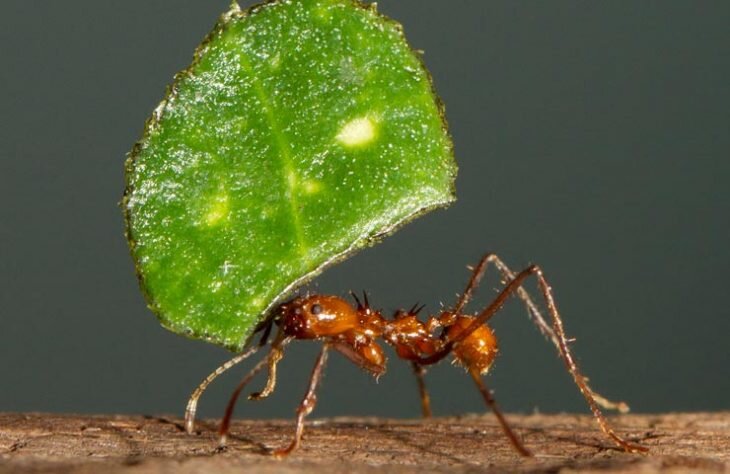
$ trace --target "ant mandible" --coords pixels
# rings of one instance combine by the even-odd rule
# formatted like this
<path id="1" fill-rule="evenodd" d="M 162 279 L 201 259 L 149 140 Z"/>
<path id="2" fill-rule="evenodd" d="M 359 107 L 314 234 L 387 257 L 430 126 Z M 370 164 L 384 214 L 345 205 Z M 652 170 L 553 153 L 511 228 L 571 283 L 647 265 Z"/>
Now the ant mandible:
<path id="1" fill-rule="evenodd" d="M 611 428 L 599 407 L 626 412 L 629 407 L 624 403 L 610 401 L 591 389 L 572 356 L 553 295 L 540 267 L 533 265 L 515 274 L 494 254 L 486 254 L 474 269 L 466 288 L 453 308 L 444 310 L 423 322 L 416 318 L 423 306 L 396 312 L 392 319 L 385 319 L 380 312 L 371 308 L 365 293 L 362 302 L 353 292 L 356 308 L 337 296 L 317 295 L 296 298 L 279 306 L 273 317 L 257 330 L 263 332 L 260 342 L 227 362 L 208 376 L 192 394 L 186 409 L 185 423 L 188 434 L 193 432 L 198 399 L 213 380 L 267 344 L 273 325 L 278 326 L 278 332 L 272 341 L 269 353 L 249 371 L 232 394 L 219 430 L 221 447 L 225 445 L 235 404 L 241 392 L 256 374 L 268 366 L 268 380 L 263 390 L 248 396 L 252 400 L 260 400 L 269 396 L 275 388 L 277 363 L 282 359 L 285 345 L 296 339 L 322 340 L 323 344 L 314 366 L 305 395 L 298 407 L 295 434 L 288 447 L 270 451 L 274 456 L 281 457 L 288 455 L 299 446 L 303 433 L 305 417 L 313 411 L 316 403 L 316 391 L 330 349 L 335 349 L 354 363 L 377 377 L 386 372 L 386 359 L 377 340 L 381 338 L 394 348 L 397 356 L 410 362 L 417 379 L 424 418 L 431 416 L 430 402 L 424 379 L 426 368 L 452 354 L 456 362 L 464 367 L 473 380 L 486 404 L 493 412 L 515 450 L 525 457 L 531 455 L 508 424 L 482 379 L 498 353 L 497 338 L 486 323 L 498 312 L 511 295 L 516 295 L 525 303 L 532 320 L 546 337 L 553 342 L 603 432 L 626 452 L 646 452 L 647 448 L 626 441 Z M 490 263 L 494 265 L 507 283 L 492 303 L 476 315 L 465 315 L 463 310 Z M 529 276 L 535 276 L 552 320 L 552 327 L 548 325 L 537 306 L 521 285 Z"/>

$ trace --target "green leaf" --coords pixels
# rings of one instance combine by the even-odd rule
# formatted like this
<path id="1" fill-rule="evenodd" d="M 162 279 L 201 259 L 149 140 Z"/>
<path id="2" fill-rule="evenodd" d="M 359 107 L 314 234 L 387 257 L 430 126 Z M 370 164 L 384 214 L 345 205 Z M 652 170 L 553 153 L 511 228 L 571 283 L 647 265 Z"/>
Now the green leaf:
<path id="1" fill-rule="evenodd" d="M 156 108 L 126 164 L 127 186 L 123 203 L 130 246 L 149 306 L 170 330 L 238 350 L 273 307 L 329 265 L 370 244 L 416 216 L 452 202 L 456 168 L 442 110 L 434 94 L 428 72 L 403 37 L 400 25 L 353 0 L 280 0 L 242 11 L 236 6 L 226 13 L 196 52 L 192 66 L 177 75 L 163 102 Z"/>

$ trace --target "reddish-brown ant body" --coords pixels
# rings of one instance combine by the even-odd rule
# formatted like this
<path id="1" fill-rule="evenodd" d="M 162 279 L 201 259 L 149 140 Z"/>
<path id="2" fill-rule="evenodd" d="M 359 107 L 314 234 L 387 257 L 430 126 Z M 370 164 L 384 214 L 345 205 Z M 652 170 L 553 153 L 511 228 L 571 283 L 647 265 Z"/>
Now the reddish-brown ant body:
<path id="1" fill-rule="evenodd" d="M 538 266 L 533 265 L 515 275 L 494 253 L 483 257 L 475 268 L 465 290 L 453 308 L 446 309 L 422 322 L 417 316 L 423 307 L 414 307 L 409 310 L 396 312 L 392 319 L 387 319 L 378 311 L 371 308 L 365 294 L 362 301 L 354 295 L 357 307 L 336 296 L 314 295 L 296 298 L 281 305 L 270 320 L 260 328 L 263 333 L 260 343 L 232 359 L 209 375 L 191 396 L 186 412 L 186 429 L 192 433 L 198 399 L 215 378 L 252 354 L 267 343 L 273 325 L 278 326 L 278 332 L 271 344 L 271 350 L 244 378 L 233 393 L 220 426 L 221 444 L 225 444 L 235 404 L 242 390 L 258 372 L 268 367 L 269 375 L 265 389 L 248 397 L 256 400 L 265 398 L 273 392 L 276 382 L 276 366 L 283 356 L 284 347 L 294 339 L 323 341 L 322 349 L 315 363 L 306 393 L 298 409 L 295 436 L 287 447 L 271 451 L 274 456 L 286 456 L 299 446 L 303 432 L 304 418 L 315 408 L 316 390 L 330 349 L 337 350 L 354 363 L 378 377 L 386 371 L 386 359 L 377 340 L 381 339 L 394 348 L 398 357 L 410 362 L 418 381 L 423 415 L 428 418 L 431 414 L 430 403 L 424 380 L 426 368 L 452 354 L 456 362 L 464 367 L 475 383 L 485 402 L 494 413 L 514 448 L 522 455 L 531 455 L 507 423 L 482 379 L 498 353 L 497 339 L 486 322 L 499 311 L 511 295 L 516 295 L 525 302 L 532 319 L 544 335 L 553 342 L 604 433 L 621 448 L 630 452 L 644 452 L 647 448 L 627 442 L 613 431 L 598 407 L 628 411 L 626 404 L 611 402 L 592 390 L 573 359 L 551 289 Z M 506 285 L 492 303 L 476 315 L 465 315 L 463 310 L 490 262 L 499 270 Z M 547 323 L 527 292 L 522 287 L 523 281 L 534 274 L 552 320 L 552 327 Z"/>

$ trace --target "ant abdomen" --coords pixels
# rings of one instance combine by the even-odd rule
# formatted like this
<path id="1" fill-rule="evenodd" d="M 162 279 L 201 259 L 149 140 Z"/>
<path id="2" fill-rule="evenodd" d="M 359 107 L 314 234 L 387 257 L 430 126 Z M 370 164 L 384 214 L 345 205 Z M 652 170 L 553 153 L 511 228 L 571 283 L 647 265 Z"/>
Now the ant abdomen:
<path id="1" fill-rule="evenodd" d="M 479 374 L 484 374 L 488 371 L 498 352 L 498 346 L 496 337 L 491 329 L 486 324 L 482 324 L 454 347 L 453 353 L 457 361 L 466 368 L 472 370 L 476 370 Z M 454 323 L 446 328 L 446 334 L 447 340 L 456 340 L 462 332 L 467 331 L 475 321 L 475 318 L 467 316 L 459 316 L 455 319 Z"/>

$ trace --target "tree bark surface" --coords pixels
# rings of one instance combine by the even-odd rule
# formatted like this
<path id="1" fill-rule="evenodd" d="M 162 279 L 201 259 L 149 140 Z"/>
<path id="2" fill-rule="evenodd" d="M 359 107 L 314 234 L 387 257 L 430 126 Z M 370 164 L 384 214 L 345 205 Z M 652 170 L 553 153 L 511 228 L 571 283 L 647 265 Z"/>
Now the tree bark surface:
<path id="1" fill-rule="evenodd" d="M 651 449 L 648 455 L 630 454 L 617 450 L 599 430 L 591 417 L 583 415 L 512 415 L 507 417 L 535 457 L 525 458 L 516 455 L 492 415 L 422 420 L 400 420 L 365 418 L 314 419 L 308 422 L 301 448 L 284 460 L 276 460 L 264 454 L 266 447 L 279 447 L 290 443 L 294 421 L 235 421 L 227 448 L 218 450 L 214 421 L 201 421 L 194 435 L 185 434 L 181 418 L 158 416 L 90 416 L 43 414 L 0 414 L 0 473 L 123 473 L 127 474 L 188 473 L 357 473 L 576 472 L 730 472 L 730 412 L 717 413 L 627 415 L 612 417 L 618 432 Z"/>

